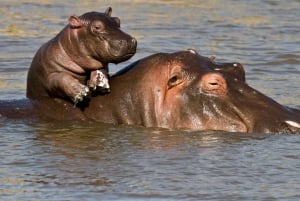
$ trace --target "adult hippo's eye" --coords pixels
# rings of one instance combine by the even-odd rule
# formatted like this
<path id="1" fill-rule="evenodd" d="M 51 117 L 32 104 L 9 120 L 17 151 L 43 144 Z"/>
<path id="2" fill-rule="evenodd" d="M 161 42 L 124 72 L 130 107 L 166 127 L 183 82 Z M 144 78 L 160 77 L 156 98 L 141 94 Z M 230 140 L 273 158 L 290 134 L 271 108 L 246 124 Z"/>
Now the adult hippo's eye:
<path id="1" fill-rule="evenodd" d="M 185 73 L 182 66 L 180 65 L 174 64 L 170 64 L 170 74 L 167 84 L 167 89 L 170 89 L 178 85 L 184 81 Z"/>
<path id="2" fill-rule="evenodd" d="M 176 75 L 174 75 L 169 79 L 167 84 L 168 88 L 169 89 L 170 89 L 179 84 L 183 81 L 182 79 L 182 75 L 178 74 Z"/>

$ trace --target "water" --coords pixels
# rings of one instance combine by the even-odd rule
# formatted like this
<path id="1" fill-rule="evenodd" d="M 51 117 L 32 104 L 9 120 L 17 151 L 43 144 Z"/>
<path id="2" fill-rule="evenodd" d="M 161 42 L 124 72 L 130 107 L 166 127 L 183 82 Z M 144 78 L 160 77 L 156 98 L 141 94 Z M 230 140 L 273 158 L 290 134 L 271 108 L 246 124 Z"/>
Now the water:
<path id="1" fill-rule="evenodd" d="M 174 131 L 154 128 L 148 129 L 141 127 L 117 126 L 86 122 L 35 122 L 26 119 L 20 120 L 0 119 L 0 200 L 193 200 L 300 200 L 300 135 L 277 135 L 206 132 Z M 131 60 L 118 65 L 111 65 L 111 73 L 138 59 L 159 52 L 172 52 L 189 48 L 194 48 L 204 56 L 217 55 L 217 61 L 240 62 L 245 66 L 247 81 L 250 85 L 285 105 L 300 108 L 300 0 L 280 1 L 255 0 L 251 1 L 217 0 L 206 1 L 196 0 L 180 1 L 174 0 L 164 1 L 160 0 L 148 1 L 141 0 L 89 1 L 2 0 L 0 6 L 0 100 L 21 99 L 25 97 L 27 71 L 34 53 L 43 43 L 51 38 L 66 25 L 69 16 L 95 10 L 103 12 L 107 6 L 113 6 L 113 15 L 121 18 L 123 29 L 138 38 L 138 52 Z"/>

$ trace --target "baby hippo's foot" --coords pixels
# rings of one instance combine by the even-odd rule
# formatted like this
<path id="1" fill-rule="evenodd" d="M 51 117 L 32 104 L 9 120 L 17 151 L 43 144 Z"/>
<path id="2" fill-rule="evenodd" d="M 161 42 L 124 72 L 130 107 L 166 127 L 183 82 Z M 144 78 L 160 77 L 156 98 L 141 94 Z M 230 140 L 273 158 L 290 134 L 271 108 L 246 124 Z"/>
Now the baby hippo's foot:
<path id="1" fill-rule="evenodd" d="M 72 96 L 73 103 L 74 101 L 74 105 L 75 107 L 77 103 L 83 101 L 84 97 L 86 97 L 88 95 L 89 89 L 87 86 L 83 85 L 80 84 L 80 87 L 76 89 L 77 91 L 73 97 Z"/>
<path id="2" fill-rule="evenodd" d="M 91 74 L 90 80 L 88 81 L 88 85 L 93 91 L 100 90 L 98 91 L 106 93 L 110 92 L 110 87 L 109 82 L 108 75 L 104 73 L 100 70 L 95 70 L 97 71 L 92 71 Z"/>

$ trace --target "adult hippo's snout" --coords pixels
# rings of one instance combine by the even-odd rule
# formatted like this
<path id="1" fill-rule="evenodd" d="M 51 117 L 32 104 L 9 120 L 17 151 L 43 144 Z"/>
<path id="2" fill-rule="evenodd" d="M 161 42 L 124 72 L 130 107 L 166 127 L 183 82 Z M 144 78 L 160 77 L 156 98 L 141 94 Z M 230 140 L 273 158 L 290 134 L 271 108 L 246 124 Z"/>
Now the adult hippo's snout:
<path id="1" fill-rule="evenodd" d="M 299 111 L 297 110 L 288 108 L 283 106 L 246 84 L 245 73 L 243 66 L 239 63 L 223 64 L 215 64 L 213 70 L 223 75 L 217 80 L 222 80 L 213 84 L 212 89 L 217 88 L 209 93 L 218 95 L 220 99 L 215 101 L 220 103 L 218 104 L 226 106 L 219 111 L 226 111 L 225 107 L 231 108 L 231 109 L 239 118 L 244 125 L 245 132 L 253 132 L 276 133 L 295 133 L 300 131 L 299 116 Z M 224 82 L 221 78 L 226 78 L 226 96 L 225 103 L 221 103 L 220 96 L 225 94 L 223 93 L 215 93 L 216 90 L 222 89 L 219 85 Z M 213 80 L 210 82 L 214 83 Z"/>
<path id="2" fill-rule="evenodd" d="M 215 63 L 213 62 L 209 65 L 213 71 L 208 72 L 201 76 L 200 87 L 202 94 L 208 96 L 201 98 L 200 103 L 204 100 L 210 100 L 211 104 L 206 104 L 206 110 L 210 110 L 209 114 L 215 114 L 213 115 L 216 119 L 207 124 L 214 130 L 218 129 L 230 131 L 247 132 L 280 133 L 293 133 L 300 132 L 299 115 L 299 111 L 283 106 L 246 84 L 245 73 L 243 66 L 239 63 Z"/>
<path id="3" fill-rule="evenodd" d="M 280 104 L 256 90 L 251 87 L 244 82 L 234 79 L 232 82 L 228 82 L 230 90 L 228 92 L 227 98 L 229 103 L 228 107 L 233 108 L 240 118 L 242 122 L 243 121 L 247 128 L 247 132 L 279 133 L 300 133 L 300 114 L 299 110 L 289 108 Z"/>

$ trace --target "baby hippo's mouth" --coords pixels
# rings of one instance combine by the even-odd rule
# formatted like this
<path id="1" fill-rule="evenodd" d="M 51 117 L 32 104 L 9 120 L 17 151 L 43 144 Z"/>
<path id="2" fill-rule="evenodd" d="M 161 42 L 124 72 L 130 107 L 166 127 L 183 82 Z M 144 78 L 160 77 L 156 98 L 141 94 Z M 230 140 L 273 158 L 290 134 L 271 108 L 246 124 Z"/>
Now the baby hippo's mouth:
<path id="1" fill-rule="evenodd" d="M 120 49 L 111 48 L 109 49 L 109 53 L 111 58 L 111 62 L 114 63 L 119 63 L 127 60 L 131 58 L 136 52 L 136 48 L 121 47 Z"/>
<path id="2" fill-rule="evenodd" d="M 111 62 L 116 64 L 127 60 L 131 58 L 135 53 L 127 53 L 125 54 L 115 55 L 111 55 L 112 57 Z"/>

